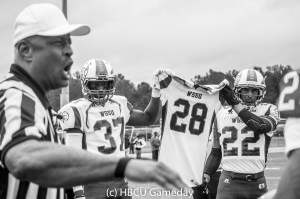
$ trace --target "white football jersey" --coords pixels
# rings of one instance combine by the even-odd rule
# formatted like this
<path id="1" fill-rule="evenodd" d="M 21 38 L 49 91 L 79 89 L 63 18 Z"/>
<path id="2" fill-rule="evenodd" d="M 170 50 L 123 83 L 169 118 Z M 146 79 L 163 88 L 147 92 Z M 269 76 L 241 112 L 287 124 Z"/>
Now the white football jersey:
<path id="1" fill-rule="evenodd" d="M 196 88 L 185 80 L 178 77 L 173 77 L 166 75 L 160 77 L 161 99 L 163 107 L 162 128 L 162 141 L 160 150 L 159 161 L 162 162 L 179 173 L 184 182 L 190 187 L 194 187 L 196 185 L 190 181 L 193 180 L 201 184 L 202 180 L 203 171 L 205 163 L 209 136 L 212 126 L 212 122 L 215 115 L 215 111 L 221 106 L 219 99 L 219 91 L 209 94 L 205 86 Z"/>
<path id="2" fill-rule="evenodd" d="M 300 148 L 300 103 L 299 105 L 300 97 L 300 76 L 299 71 L 293 71 L 286 74 L 282 79 L 280 83 L 280 94 L 278 102 L 278 108 L 280 112 L 280 116 L 283 118 L 287 118 L 284 129 L 284 134 L 286 147 L 285 149 L 287 156 L 292 150 Z"/>
<path id="3" fill-rule="evenodd" d="M 264 170 L 266 164 L 268 148 L 273 135 L 273 131 L 269 132 L 265 134 L 254 134 L 254 131 L 249 128 L 236 113 L 231 107 L 225 105 L 217 114 L 216 119 L 214 124 L 214 128 L 217 128 L 218 133 L 220 133 L 220 144 L 222 148 L 222 168 L 227 171 L 230 171 L 238 173 L 256 173 L 260 172 Z M 279 120 L 279 114 L 276 106 L 271 104 L 265 103 L 260 103 L 255 107 L 251 107 L 250 111 L 254 114 L 260 116 L 267 115 L 275 119 L 277 123 Z"/>
<path id="4" fill-rule="evenodd" d="M 79 129 L 83 132 L 83 136 L 82 143 L 83 148 L 90 152 L 98 153 L 104 155 L 119 157 L 124 157 L 125 155 L 124 147 L 125 147 L 124 141 L 125 129 L 125 125 L 129 120 L 131 108 L 130 103 L 129 106 L 127 100 L 125 97 L 113 95 L 112 100 L 107 101 L 103 107 L 99 105 L 89 107 L 92 103 L 90 101 L 84 98 L 77 100 L 73 101 L 61 108 L 59 114 L 63 116 L 63 118 L 60 124 L 63 130 L 72 129 Z"/>

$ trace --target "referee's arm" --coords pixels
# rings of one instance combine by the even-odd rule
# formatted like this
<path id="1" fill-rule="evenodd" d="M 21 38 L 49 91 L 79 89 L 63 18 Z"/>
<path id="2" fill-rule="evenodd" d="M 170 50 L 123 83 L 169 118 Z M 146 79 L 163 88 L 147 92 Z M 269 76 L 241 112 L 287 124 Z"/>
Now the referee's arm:
<path id="1" fill-rule="evenodd" d="M 119 163 L 120 158 L 104 158 L 101 156 L 85 151 L 61 145 L 33 140 L 27 140 L 9 149 L 4 158 L 6 166 L 14 176 L 22 180 L 30 181 L 45 187 L 68 187 L 96 182 L 109 180 L 115 177 L 122 177 L 115 174 L 120 173 L 120 169 L 116 169 L 120 162 Z M 154 182 L 166 189 L 181 188 L 186 186 L 178 174 L 163 164 L 154 161 L 134 160 L 130 160 L 127 165 L 121 164 L 123 176 L 121 176 L 137 182 Z"/>
<path id="2" fill-rule="evenodd" d="M 104 160 L 95 154 L 82 150 L 69 147 L 48 142 L 40 142 L 36 140 L 27 140 L 10 148 L 4 158 L 5 165 L 11 173 L 19 179 L 33 182 L 46 187 L 70 187 L 76 185 L 106 180 L 113 178 L 116 166 L 119 159 L 108 158 Z"/>

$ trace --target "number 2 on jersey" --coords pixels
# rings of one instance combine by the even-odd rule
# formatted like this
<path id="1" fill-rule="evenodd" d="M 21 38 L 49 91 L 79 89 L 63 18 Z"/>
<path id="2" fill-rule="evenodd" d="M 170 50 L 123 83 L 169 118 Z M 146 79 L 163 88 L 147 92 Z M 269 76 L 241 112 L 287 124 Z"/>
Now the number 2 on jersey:
<path id="1" fill-rule="evenodd" d="M 278 108 L 280 112 L 282 117 L 286 118 L 287 117 L 299 117 L 300 115 L 300 99 L 299 82 L 300 84 L 299 78 L 299 74 L 295 71 L 294 71 L 287 73 L 283 78 L 281 84 L 281 88 L 282 90 L 279 97 L 278 104 Z"/>
<path id="2" fill-rule="evenodd" d="M 190 124 L 189 125 L 189 129 L 190 133 L 196 135 L 200 135 L 203 131 L 207 114 L 207 106 L 201 103 L 197 103 L 193 105 L 191 112 L 191 117 L 190 121 L 185 121 Z M 179 98 L 181 99 L 177 99 L 174 103 L 175 104 L 173 105 L 178 107 L 183 106 L 183 111 L 176 111 L 176 112 L 172 114 L 171 119 L 170 125 L 170 129 L 175 131 L 185 133 L 187 124 L 185 123 L 177 124 L 178 118 L 184 119 L 188 116 L 190 109 L 190 104 L 188 100 L 186 100 Z M 197 121 L 199 123 L 199 127 L 195 129 L 195 125 Z M 201 112 L 201 115 L 198 115 L 198 112 Z M 203 111 L 198 111 L 201 110 Z"/>
<path id="3" fill-rule="evenodd" d="M 233 144 L 238 138 L 238 130 L 236 127 L 232 126 L 227 126 L 222 129 L 222 134 L 226 134 L 228 132 L 232 133 L 230 138 L 224 138 L 223 143 L 224 152 L 224 156 L 237 156 L 238 154 L 238 147 L 232 147 L 231 150 L 228 149 L 227 144 Z M 241 144 L 241 148 L 242 156 L 259 156 L 260 154 L 260 152 L 259 147 L 254 147 L 254 149 L 252 150 L 248 149 L 248 143 L 256 143 L 259 139 L 259 135 L 254 133 L 254 137 L 247 137 L 242 140 Z M 253 131 L 248 127 L 244 127 L 241 131 L 241 134 L 248 134 L 249 131 Z"/>

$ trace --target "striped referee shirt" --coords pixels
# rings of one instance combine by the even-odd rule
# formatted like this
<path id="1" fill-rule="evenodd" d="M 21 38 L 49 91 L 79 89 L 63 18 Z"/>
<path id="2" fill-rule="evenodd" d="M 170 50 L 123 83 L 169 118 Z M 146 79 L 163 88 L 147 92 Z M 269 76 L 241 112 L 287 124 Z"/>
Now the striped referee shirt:
<path id="1" fill-rule="evenodd" d="M 41 187 L 38 185 L 31 182 L 19 180 L 12 175 L 6 167 L 4 162 L 5 156 L 8 150 L 18 144 L 24 141 L 33 139 L 41 141 L 59 142 L 58 136 L 53 127 L 51 111 L 45 92 L 40 87 L 29 75 L 24 69 L 17 65 L 13 64 L 8 75 L 5 78 L 0 84 L 0 167 L 0 199 L 63 199 L 63 189 L 55 188 Z"/>

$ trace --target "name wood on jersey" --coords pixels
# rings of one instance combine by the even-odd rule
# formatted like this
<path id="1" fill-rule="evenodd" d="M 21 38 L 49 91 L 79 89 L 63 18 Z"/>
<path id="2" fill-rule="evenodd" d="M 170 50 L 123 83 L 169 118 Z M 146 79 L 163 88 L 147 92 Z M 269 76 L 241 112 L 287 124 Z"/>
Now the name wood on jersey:
<path id="1" fill-rule="evenodd" d="M 99 112 L 102 117 L 107 116 L 115 115 L 115 114 L 113 110 L 109 110 L 107 111 L 103 111 Z"/>
<path id="2" fill-rule="evenodd" d="M 202 94 L 201 93 L 191 92 L 193 91 L 188 91 L 187 94 L 187 96 L 200 99 L 202 98 Z"/>

